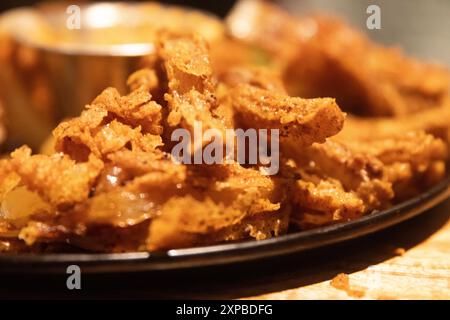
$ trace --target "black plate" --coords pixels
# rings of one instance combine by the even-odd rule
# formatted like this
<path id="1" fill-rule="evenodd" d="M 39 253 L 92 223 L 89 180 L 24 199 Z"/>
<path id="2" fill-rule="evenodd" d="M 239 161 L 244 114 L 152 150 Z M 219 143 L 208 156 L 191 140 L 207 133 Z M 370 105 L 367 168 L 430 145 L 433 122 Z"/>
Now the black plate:
<path id="1" fill-rule="evenodd" d="M 100 254 L 40 254 L 0 255 L 0 272 L 33 274 L 38 273 L 56 273 L 63 272 L 68 265 L 75 264 L 81 267 L 84 272 L 94 273 L 147 271 L 180 269 L 228 264 L 249 261 L 303 251 L 329 245 L 363 236 L 383 229 L 411 218 L 422 213 L 446 199 L 450 196 L 450 177 L 428 191 L 414 198 L 404 202 L 389 209 L 368 215 L 357 220 L 290 234 L 276 238 L 260 241 L 252 241 L 187 249 L 170 250 L 166 252 L 150 253 Z"/>

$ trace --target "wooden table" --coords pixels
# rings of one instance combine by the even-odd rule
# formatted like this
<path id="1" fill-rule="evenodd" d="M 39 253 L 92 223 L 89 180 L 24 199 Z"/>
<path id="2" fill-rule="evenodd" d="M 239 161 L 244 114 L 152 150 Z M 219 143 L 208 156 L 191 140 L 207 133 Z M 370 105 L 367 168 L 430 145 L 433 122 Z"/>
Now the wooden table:
<path id="1" fill-rule="evenodd" d="M 450 219 L 450 200 L 423 216 L 363 241 L 350 246 L 338 253 L 333 255 L 329 260 L 320 259 L 316 265 L 313 261 L 307 269 L 291 275 L 292 288 L 278 290 L 260 295 L 255 295 L 251 298 L 264 299 L 450 299 Z"/>
<path id="2" fill-rule="evenodd" d="M 140 274 L 106 276 L 102 275 L 82 276 L 82 291 L 68 291 L 65 286 L 66 274 L 61 274 L 52 278 L 42 277 L 0 277 L 0 297 L 61 298 L 106 298 L 197 299 L 328 299 L 450 299 L 450 200 L 427 213 L 384 231 L 359 239 L 331 247 L 296 255 L 248 264 L 184 272 Z"/>

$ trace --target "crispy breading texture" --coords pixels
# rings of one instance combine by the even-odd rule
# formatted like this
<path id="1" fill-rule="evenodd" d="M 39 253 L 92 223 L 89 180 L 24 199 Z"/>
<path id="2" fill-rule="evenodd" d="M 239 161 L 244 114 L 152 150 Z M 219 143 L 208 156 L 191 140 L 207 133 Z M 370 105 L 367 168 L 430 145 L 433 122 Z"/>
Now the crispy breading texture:
<path id="1" fill-rule="evenodd" d="M 335 135 L 342 129 L 345 116 L 340 110 L 334 99 L 329 98 L 315 99 L 307 99 L 295 98 L 279 93 L 257 88 L 249 85 L 243 85 L 233 89 L 231 93 L 233 100 L 233 106 L 236 114 L 241 124 L 248 128 L 279 129 L 281 143 L 285 142 L 293 144 L 297 148 L 305 147 L 310 145 L 315 142 L 324 142 L 326 138 Z"/>
<path id="2" fill-rule="evenodd" d="M 125 148 L 129 145 L 133 148 L 152 152 L 162 145 L 160 134 L 162 133 L 161 120 L 161 106 L 154 101 L 150 101 L 151 97 L 147 92 L 140 88 L 126 96 L 121 97 L 115 89 L 110 88 L 105 90 L 82 112 L 80 116 L 63 122 L 54 130 L 53 134 L 55 138 L 55 149 L 69 155 L 77 161 L 85 161 L 90 153 L 100 158 L 105 158 L 108 154 Z"/>
<path id="3" fill-rule="evenodd" d="M 49 154 L 31 155 L 31 150 L 25 146 L 14 151 L 10 158 L 0 161 L 0 251 L 24 250 L 15 242 L 23 241 L 31 248 L 39 248 L 42 243 L 60 244 L 65 242 L 88 251 L 119 252 L 142 250 L 154 251 L 215 244 L 246 239 L 265 239 L 286 233 L 290 225 L 306 228 L 355 219 L 423 191 L 443 179 L 447 160 L 448 124 L 434 113 L 444 107 L 421 111 L 418 115 L 405 116 L 410 122 L 398 124 L 399 119 L 363 120 L 352 118 L 342 134 L 345 116 L 333 98 L 306 99 L 288 96 L 277 71 L 243 66 L 214 73 L 207 43 L 198 36 L 160 32 L 153 55 L 147 57 L 147 68 L 134 73 L 127 79 L 131 92 L 123 97 L 114 87 L 104 90 L 78 117 L 64 121 L 54 130 L 55 149 L 47 148 Z M 347 88 L 358 88 L 357 101 L 372 114 L 400 114 L 406 110 L 405 103 L 414 103 L 410 111 L 437 104 L 444 95 L 445 73 L 406 60 L 398 54 L 377 47 L 340 23 L 323 18 L 297 21 L 285 13 L 271 11 L 270 6 L 246 1 L 257 8 L 254 22 L 262 23 L 261 17 L 269 17 L 276 22 L 286 21 L 287 28 L 278 25 L 264 37 L 250 28 L 249 40 L 263 45 L 266 50 L 283 57 L 289 65 L 301 56 L 305 57 L 305 65 L 297 66 L 301 72 L 312 71 L 311 82 L 321 92 L 324 77 L 331 76 L 352 81 L 334 83 L 342 94 L 337 99 L 347 104 Z M 182 128 L 194 133 L 197 120 L 206 129 L 215 129 L 222 132 L 227 128 L 279 129 L 282 166 L 277 176 L 263 176 L 258 163 L 250 167 L 236 163 L 189 165 L 176 162 L 170 154 L 173 130 Z M 409 80 L 402 79 L 394 69 L 377 59 L 396 62 L 403 69 L 411 67 Z M 291 72 L 280 62 L 287 85 L 291 85 Z M 193 147 L 204 147 L 209 141 L 197 136 Z M 323 67 L 333 60 L 332 75 L 323 73 Z M 308 86 L 299 81 L 300 89 L 309 92 Z M 330 39 L 330 44 L 317 43 L 317 39 Z M 374 73 L 376 81 L 367 78 L 368 72 Z M 319 29 L 305 30 L 309 23 Z M 333 39 L 340 35 L 348 35 L 348 39 Z M 357 65 L 348 65 L 351 56 Z M 344 47 L 350 54 L 343 58 Z M 363 59 L 368 50 L 373 52 Z"/>
<path id="4" fill-rule="evenodd" d="M 14 231 L 30 246 L 40 242 L 67 241 L 89 250 L 127 250 L 162 249 L 251 238 L 263 239 L 286 232 L 290 210 L 287 201 L 287 183 L 263 176 L 258 170 L 242 168 L 239 164 L 196 167 L 175 163 L 170 155 L 159 149 L 163 142 L 161 138 L 163 123 L 166 128 L 192 128 L 195 120 L 203 121 L 203 125 L 220 130 L 224 128 L 217 103 L 206 43 L 197 37 L 184 36 L 178 37 L 163 35 L 157 49 L 156 65 L 160 62 L 162 69 L 137 72 L 129 78 L 129 85 L 134 89 L 128 96 L 120 96 L 115 89 L 107 88 L 78 117 L 62 122 L 54 131 L 56 154 L 31 156 L 31 150 L 24 148 L 16 150 L 6 164 L 11 165 L 32 199 L 35 193 L 59 211 L 57 215 L 31 215 L 21 222 L 22 228 Z M 156 85 L 166 91 L 164 109 L 147 92 L 153 90 Z M 133 241 L 125 241 L 124 236 L 133 228 L 139 229 Z M 18 180 L 11 184 L 3 184 L 6 194 L 16 187 Z M 115 240 L 105 238 L 105 229 L 110 231 Z M 191 240 L 184 239 L 187 233 Z"/>
<path id="5" fill-rule="evenodd" d="M 250 66 L 245 67 L 229 67 L 227 71 L 223 72 L 220 76 L 220 83 L 224 84 L 229 87 L 232 88 L 247 84 L 261 89 L 277 92 L 284 94 L 286 94 L 286 91 L 284 85 L 280 76 L 277 72 L 260 67 Z"/>
<path id="6" fill-rule="evenodd" d="M 200 175 L 196 174 L 192 176 L 192 186 L 195 191 L 181 197 L 173 197 L 163 205 L 161 216 L 155 219 L 150 226 L 150 231 L 147 245 L 150 250 L 206 245 L 222 242 L 250 238 L 264 239 L 286 232 L 290 208 L 284 204 L 285 196 L 283 183 L 263 176 L 256 170 L 243 168 L 237 164 L 233 165 L 224 165 L 219 168 L 206 168 L 206 172 Z"/>
<path id="7" fill-rule="evenodd" d="M 445 164 L 448 158 L 447 147 L 443 141 L 423 132 L 411 132 L 388 138 L 379 138 L 366 142 L 357 141 L 337 142 L 332 139 L 321 145 L 315 144 L 301 153 L 297 159 L 298 170 L 300 177 L 295 186 L 293 193 L 293 199 L 295 206 L 292 216 L 292 222 L 303 228 L 307 228 L 344 220 L 352 219 L 370 212 L 388 207 L 391 203 L 398 202 L 419 194 L 443 179 L 445 175 Z"/>
<path id="8" fill-rule="evenodd" d="M 202 39 L 196 36 L 187 36 L 163 35 L 159 43 L 157 51 L 167 83 L 167 92 L 164 96 L 168 106 L 169 112 L 166 119 L 168 129 L 166 133 L 166 138 L 176 126 L 189 130 L 192 134 L 196 122 L 201 123 L 204 130 L 214 128 L 223 131 L 225 128 L 223 122 L 211 112 L 217 108 L 217 99 L 215 93 L 215 87 L 212 79 L 213 73 L 209 56 L 207 43 Z M 201 141 L 201 143 L 194 143 L 194 148 L 198 145 L 202 146 L 209 141 Z"/>
<path id="9" fill-rule="evenodd" d="M 301 179 L 297 183 L 293 196 L 297 206 L 308 208 L 314 212 L 326 212 L 331 219 L 328 223 L 342 219 L 353 219 L 363 214 L 388 207 L 394 195 L 391 183 L 385 179 L 382 162 L 373 156 L 353 151 L 344 144 L 329 140 L 322 144 L 314 144 L 310 147 L 293 154 Z M 324 194 L 323 188 L 330 194 L 334 194 L 339 199 L 333 203 L 340 205 L 324 211 Z M 298 191 L 304 197 L 299 199 Z M 310 204 L 305 206 L 304 202 Z M 355 202 L 360 204 L 355 206 Z"/>
<path id="10" fill-rule="evenodd" d="M 86 200 L 96 179 L 103 168 L 103 162 L 93 155 L 89 156 L 88 162 L 78 163 L 61 153 L 57 153 L 51 156 L 41 155 L 31 155 L 31 149 L 25 146 L 16 150 L 11 154 L 13 171 L 19 175 L 21 182 L 25 184 L 29 190 L 35 191 L 52 204 L 57 207 L 69 206 Z"/>
<path id="11" fill-rule="evenodd" d="M 291 220 L 294 224 L 302 228 L 309 228 L 341 221 L 346 221 L 357 218 L 368 212 L 369 208 L 357 193 L 353 191 L 346 191 L 338 180 L 328 178 L 324 178 L 310 174 L 302 173 L 302 179 L 297 180 L 293 190 L 293 197 L 294 209 L 292 213 Z"/>
<path id="12" fill-rule="evenodd" d="M 426 190 L 443 179 L 445 176 L 445 165 L 448 160 L 448 147 L 444 141 L 422 131 L 413 131 L 395 135 L 389 138 L 380 138 L 369 141 L 362 141 L 358 142 L 350 141 L 345 143 L 348 148 L 354 152 L 362 153 L 377 158 L 383 163 L 384 179 L 392 184 L 396 201 L 404 200 Z"/>

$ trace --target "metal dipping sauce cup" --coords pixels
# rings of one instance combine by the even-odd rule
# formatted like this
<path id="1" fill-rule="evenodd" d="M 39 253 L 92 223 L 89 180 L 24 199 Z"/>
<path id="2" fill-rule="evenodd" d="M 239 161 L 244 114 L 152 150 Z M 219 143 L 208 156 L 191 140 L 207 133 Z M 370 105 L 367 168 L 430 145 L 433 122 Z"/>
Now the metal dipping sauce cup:
<path id="1" fill-rule="evenodd" d="M 106 2 L 74 6 L 68 3 L 57 3 L 45 3 L 38 6 L 13 9 L 0 16 L 0 98 L 5 106 L 7 117 L 8 146 L 12 147 L 25 143 L 36 150 L 50 134 L 52 130 L 61 119 L 79 115 L 82 109 L 107 87 L 116 87 L 123 95 L 127 92 L 126 79 L 134 71 L 141 68 L 143 57 L 149 55 L 154 51 L 154 42 L 156 31 L 163 29 L 199 33 L 210 41 L 223 35 L 223 26 L 220 20 L 214 16 L 186 8 L 149 3 L 110 3 Z"/>

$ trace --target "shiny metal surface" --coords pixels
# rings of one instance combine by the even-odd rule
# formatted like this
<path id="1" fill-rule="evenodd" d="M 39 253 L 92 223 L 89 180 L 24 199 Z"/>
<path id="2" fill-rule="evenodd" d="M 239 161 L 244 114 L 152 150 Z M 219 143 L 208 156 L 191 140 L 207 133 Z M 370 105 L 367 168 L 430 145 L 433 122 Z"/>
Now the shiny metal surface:
<path id="1" fill-rule="evenodd" d="M 64 118 L 78 115 L 84 106 L 106 88 L 110 86 L 117 88 L 121 93 L 126 93 L 126 80 L 128 75 L 140 67 L 142 57 L 152 53 L 153 48 L 151 28 L 165 28 L 168 23 L 173 23 L 183 28 L 183 23 L 188 24 L 190 28 L 201 28 L 206 38 L 215 36 L 215 27 L 218 31 L 221 25 L 215 17 L 194 11 L 185 22 L 176 18 L 179 8 L 148 3 L 97 3 L 80 6 L 80 29 L 67 28 L 69 3 L 54 3 L 39 6 L 35 8 L 22 8 L 11 10 L 0 16 L 0 33 L 2 29 L 12 40 L 12 46 L 20 61 L 13 61 L 4 65 L 0 74 L 1 97 L 4 101 L 8 116 L 8 138 L 12 146 L 25 143 L 37 149 L 49 134 L 58 121 Z M 214 28 L 206 28 L 200 23 L 196 25 L 188 20 L 201 14 L 204 23 L 210 23 Z M 54 41 L 48 34 L 57 35 L 58 40 Z M 23 68 L 28 62 L 31 66 Z"/>

